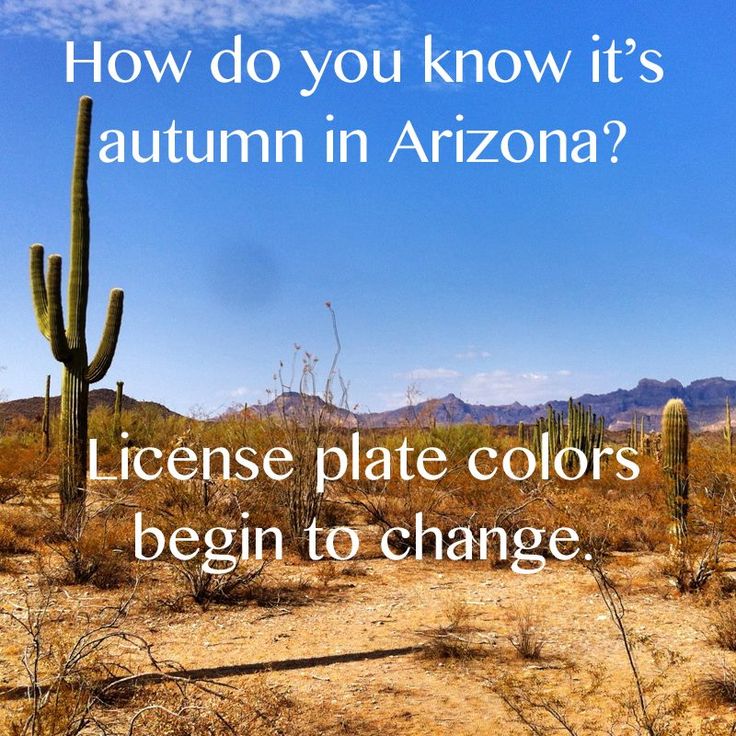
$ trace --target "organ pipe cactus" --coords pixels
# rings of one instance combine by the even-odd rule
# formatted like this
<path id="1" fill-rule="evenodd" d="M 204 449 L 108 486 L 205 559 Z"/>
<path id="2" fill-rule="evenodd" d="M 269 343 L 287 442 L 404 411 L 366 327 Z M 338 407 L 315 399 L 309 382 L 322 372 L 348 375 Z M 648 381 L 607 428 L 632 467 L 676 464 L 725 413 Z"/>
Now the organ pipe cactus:
<path id="1" fill-rule="evenodd" d="M 689 437 L 688 414 L 684 402 L 679 399 L 670 399 L 664 407 L 662 418 L 662 453 L 663 468 L 666 479 L 667 501 L 672 520 L 671 533 L 673 540 L 673 547 L 678 550 L 683 550 L 687 534 L 688 497 L 689 489 L 688 452 Z"/>
<path id="2" fill-rule="evenodd" d="M 86 325 L 89 282 L 89 251 L 90 229 L 88 191 L 87 187 L 92 101 L 88 96 L 79 100 L 71 189 L 71 227 L 67 311 L 65 319 L 61 293 L 62 257 L 58 255 L 49 255 L 47 270 L 44 274 L 44 247 L 39 244 L 32 245 L 30 251 L 31 286 L 36 319 L 41 333 L 49 341 L 53 357 L 62 364 L 62 378 L 60 424 L 60 467 L 59 486 L 62 526 L 66 533 L 72 535 L 79 531 L 83 522 L 86 494 L 88 439 L 88 396 L 90 384 L 98 382 L 106 375 L 115 353 L 123 312 L 123 290 L 113 289 L 110 294 L 102 337 L 94 358 L 89 362 L 86 338 Z"/>
<path id="3" fill-rule="evenodd" d="M 590 407 L 585 407 L 579 402 L 574 402 L 570 397 L 567 412 L 567 425 L 564 424 L 563 412 L 557 412 L 548 404 L 546 417 L 539 418 L 533 428 L 531 448 L 538 460 L 542 455 L 541 440 L 543 433 L 547 432 L 549 441 L 549 455 L 551 459 L 560 451 L 566 447 L 580 449 L 590 460 L 594 449 L 602 447 L 604 435 L 605 422 L 603 417 L 597 417 Z M 565 458 L 566 469 L 571 472 L 577 467 L 578 461 L 575 453 L 568 452 Z"/>
<path id="4" fill-rule="evenodd" d="M 629 432 L 629 446 L 637 450 L 638 445 L 637 430 L 637 415 L 634 411 L 632 415 L 631 426 Z"/>

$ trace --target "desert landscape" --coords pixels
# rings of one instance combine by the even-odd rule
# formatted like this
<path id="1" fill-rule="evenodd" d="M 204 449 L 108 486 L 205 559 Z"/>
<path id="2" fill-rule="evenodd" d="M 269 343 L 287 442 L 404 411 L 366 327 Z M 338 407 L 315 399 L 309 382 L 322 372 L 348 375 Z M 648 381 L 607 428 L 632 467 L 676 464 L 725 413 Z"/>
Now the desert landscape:
<path id="1" fill-rule="evenodd" d="M 191 419 L 120 394 L 93 391 L 88 432 L 100 442 L 100 467 L 113 467 L 121 442 L 115 435 L 123 427 L 137 447 L 291 447 L 302 473 L 285 483 L 188 480 L 90 482 L 82 522 L 65 530 L 59 513 L 57 424 L 39 416 L 21 416 L 18 403 L 4 404 L 0 530 L 3 646 L 0 691 L 3 731 L 12 734 L 378 734 L 397 729 L 407 733 L 573 733 L 732 734 L 736 701 L 736 584 L 734 466 L 728 432 L 701 432 L 688 439 L 689 506 L 685 549 L 674 553 L 668 473 L 663 467 L 662 431 L 645 432 L 633 417 L 629 431 L 605 431 L 605 445 L 638 447 L 641 472 L 635 483 L 617 479 L 610 464 L 600 481 L 475 481 L 462 464 L 474 447 L 514 447 L 529 428 L 442 423 L 420 410 L 412 423 L 392 428 L 366 428 L 363 434 L 391 449 L 407 439 L 413 447 L 443 447 L 451 470 L 437 482 L 335 482 L 320 499 L 313 495 L 314 444 L 347 446 L 351 433 L 328 403 L 298 392 L 269 409 L 235 408 L 215 420 Z M 509 559 L 487 562 L 426 559 L 387 560 L 377 542 L 390 527 L 409 524 L 417 511 L 438 527 L 575 528 L 592 560 L 548 561 L 542 571 L 528 576 L 511 572 Z M 162 529 L 242 526 L 241 512 L 249 511 L 250 525 L 283 529 L 287 546 L 283 559 L 245 560 L 222 576 L 202 573 L 201 559 L 186 562 L 165 554 L 153 563 L 134 559 L 132 519 L 137 509 Z M 348 525 L 361 535 L 361 551 L 351 561 L 307 560 L 297 529 L 313 511 L 324 529 Z M 393 538 L 393 550 L 416 550 L 422 540 Z M 42 407 L 43 399 L 19 405 Z"/>
<path id="2" fill-rule="evenodd" d="M 732 414 L 736 392 L 730 343 L 733 243 L 732 168 L 722 136 L 732 123 L 727 75 L 712 70 L 713 49 L 729 49 L 732 5 L 708 12 L 630 4 L 489 5 L 397 2 L 114 3 L 0 3 L 9 107 L 1 120 L 10 197 L 0 227 L 13 249 L 7 263 L 0 386 L 0 736 L 559 736 L 736 736 L 736 466 Z M 432 142 L 432 154 L 382 162 L 380 134 L 414 127 Z M 508 128 L 499 145 L 527 147 L 486 161 L 499 166 L 470 170 L 463 135 L 491 137 Z M 240 163 L 212 153 L 216 126 L 242 133 Z M 363 48 L 393 50 L 394 76 L 369 75 Z M 279 124 L 298 146 L 293 160 L 270 148 L 265 130 Z M 455 45 L 458 66 L 476 59 L 476 81 L 438 71 Z M 559 141 L 559 162 L 536 150 L 529 128 Z M 90 237 L 90 167 L 102 194 Z M 72 155 L 69 211 L 58 217 L 69 163 L 62 138 Z M 414 54 L 400 99 L 400 44 Z M 110 156 L 112 133 L 123 142 L 129 129 L 136 148 Z M 264 147 L 248 167 L 248 136 L 260 134 Z M 154 134 L 171 121 L 168 162 Z M 103 106 L 97 131 L 86 84 Z M 300 77 L 299 57 L 311 61 L 312 87 Z M 144 58 L 155 77 L 133 87 Z M 571 60 L 570 85 L 554 59 Z M 523 58 L 538 72 L 518 80 Z M 232 76 L 219 72 L 219 58 L 234 63 Z M 334 79 L 320 81 L 334 53 Z M 165 66 L 186 59 L 171 79 Z M 272 352 L 292 343 L 280 363 Z M 499 48 L 487 60 L 476 47 Z"/>

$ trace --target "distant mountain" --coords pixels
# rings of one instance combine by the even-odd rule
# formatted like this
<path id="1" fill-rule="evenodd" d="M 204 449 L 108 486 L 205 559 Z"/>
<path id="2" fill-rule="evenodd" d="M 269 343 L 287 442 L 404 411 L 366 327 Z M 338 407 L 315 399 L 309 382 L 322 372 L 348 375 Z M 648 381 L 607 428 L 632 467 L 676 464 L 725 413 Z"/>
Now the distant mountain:
<path id="1" fill-rule="evenodd" d="M 45 401 L 43 397 L 32 397 L 22 399 L 0 402 L 0 418 L 6 419 L 16 417 L 22 417 L 33 420 L 42 418 Z M 115 400 L 115 391 L 110 389 L 94 389 L 89 392 L 89 404 L 90 410 L 100 406 L 113 409 Z M 122 406 L 124 411 L 139 408 L 148 407 L 164 416 L 172 416 L 177 414 L 161 404 L 153 402 L 140 401 L 124 395 Z M 60 411 L 60 396 L 51 396 L 50 401 L 52 413 Z"/>
<path id="2" fill-rule="evenodd" d="M 292 417 L 319 407 L 343 426 L 372 428 L 405 426 L 417 423 L 515 425 L 520 421 L 531 423 L 546 413 L 547 403 L 528 406 L 516 402 L 504 405 L 488 405 L 467 403 L 453 394 L 384 412 L 361 413 L 326 405 L 320 397 L 312 396 L 302 398 L 297 392 L 286 392 L 267 404 L 248 407 L 259 416 L 285 414 Z M 642 379 L 633 389 L 620 389 L 604 394 L 585 394 L 573 398 L 587 406 L 591 406 L 596 414 L 604 416 L 609 430 L 622 430 L 629 427 L 633 413 L 645 418 L 645 429 L 659 429 L 662 408 L 669 399 L 675 397 L 683 399 L 688 409 L 692 428 L 696 431 L 710 431 L 722 428 L 724 421 L 724 409 L 727 396 L 736 412 L 736 381 L 717 377 L 697 380 L 686 386 L 674 379 L 662 382 L 652 379 Z M 43 397 L 34 397 L 0 403 L 0 418 L 21 416 L 32 419 L 41 418 L 43 411 Z M 109 389 L 90 390 L 90 409 L 99 406 L 114 407 L 115 392 Z M 149 407 L 165 416 L 177 414 L 159 403 L 141 401 L 125 396 L 123 402 L 124 409 Z M 549 401 L 555 410 L 566 413 L 568 401 Z M 60 400 L 58 396 L 51 398 L 52 411 L 58 411 Z"/>
<path id="3" fill-rule="evenodd" d="M 335 422 L 349 426 L 357 426 L 359 416 L 346 409 L 335 406 L 329 406 L 320 396 L 308 395 L 302 395 L 297 392 L 286 391 L 267 404 L 248 407 L 259 416 L 285 416 L 290 418 L 302 415 L 313 416 L 320 411 L 324 411 L 325 415 L 333 416 Z"/>
<path id="4" fill-rule="evenodd" d="M 682 398 L 689 411 L 692 428 L 697 431 L 718 429 L 723 426 L 726 397 L 736 408 L 736 382 L 717 377 L 698 380 L 686 386 L 674 379 L 663 382 L 652 379 L 642 379 L 634 389 L 620 389 L 604 394 L 584 394 L 573 399 L 593 408 L 594 413 L 605 416 L 607 427 L 612 430 L 623 430 L 629 426 L 634 413 L 645 418 L 645 429 L 660 429 L 661 410 L 669 398 Z M 353 413 L 335 407 L 336 418 L 348 426 L 379 427 L 398 427 L 418 423 L 458 424 L 465 423 L 500 425 L 516 425 L 520 421 L 531 423 L 546 413 L 547 403 L 528 406 L 516 402 L 504 405 L 469 404 L 452 393 L 444 397 L 421 402 L 415 405 L 377 413 Z M 283 412 L 291 415 L 301 410 L 302 398 L 296 393 L 285 393 L 269 404 L 254 409 L 263 416 Z M 555 410 L 567 413 L 567 401 L 549 401 Z M 309 401 L 323 406 L 322 400 L 317 397 L 309 397 Z"/>

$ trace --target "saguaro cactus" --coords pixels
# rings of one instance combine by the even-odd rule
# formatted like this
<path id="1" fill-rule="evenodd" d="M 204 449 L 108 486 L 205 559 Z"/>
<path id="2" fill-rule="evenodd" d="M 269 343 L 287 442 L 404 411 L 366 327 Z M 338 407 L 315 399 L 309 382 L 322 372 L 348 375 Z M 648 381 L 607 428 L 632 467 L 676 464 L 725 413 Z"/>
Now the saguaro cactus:
<path id="1" fill-rule="evenodd" d="M 667 500 L 672 520 L 671 532 L 674 547 L 678 550 L 682 550 L 687 533 L 688 496 L 689 488 L 688 453 L 689 436 L 688 415 L 685 405 L 681 399 L 670 399 L 664 407 L 662 418 L 662 449 L 663 467 L 667 482 Z"/>
<path id="2" fill-rule="evenodd" d="M 121 439 L 122 423 L 122 406 L 124 381 L 117 381 L 116 386 L 116 391 L 113 418 L 113 444 L 119 444 Z"/>
<path id="3" fill-rule="evenodd" d="M 731 415 L 730 400 L 728 396 L 726 399 L 724 431 L 724 437 L 729 455 L 730 456 L 733 450 L 732 433 L 732 426 Z"/>
<path id="4" fill-rule="evenodd" d="M 68 535 L 77 531 L 83 521 L 86 493 L 88 438 L 88 401 L 89 385 L 99 381 L 107 374 L 115 352 L 123 313 L 123 290 L 113 289 L 110 293 L 104 329 L 99 347 L 93 359 L 89 363 L 86 339 L 86 317 L 89 283 L 89 207 L 87 186 L 92 100 L 87 96 L 79 100 L 71 190 L 71 218 L 70 261 L 68 285 L 68 311 L 65 324 L 61 293 L 61 276 L 62 260 L 60 255 L 49 255 L 47 274 L 44 274 L 44 248 L 39 244 L 32 245 L 30 251 L 31 284 L 36 318 L 41 333 L 49 341 L 54 358 L 63 364 L 62 377 L 60 423 L 60 470 L 59 485 L 62 525 Z"/>
<path id="5" fill-rule="evenodd" d="M 47 375 L 45 384 L 44 409 L 42 419 L 42 434 L 43 458 L 45 459 L 49 458 L 51 445 L 50 440 L 50 392 L 51 376 Z"/>

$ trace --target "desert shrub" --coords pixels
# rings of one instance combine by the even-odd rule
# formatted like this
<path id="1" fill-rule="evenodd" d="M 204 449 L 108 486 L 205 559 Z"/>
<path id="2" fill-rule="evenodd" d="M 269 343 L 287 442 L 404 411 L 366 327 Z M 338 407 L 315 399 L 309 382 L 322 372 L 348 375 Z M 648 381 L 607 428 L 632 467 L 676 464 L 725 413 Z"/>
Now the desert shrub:
<path id="1" fill-rule="evenodd" d="M 12 479 L 0 479 L 0 504 L 4 504 L 13 499 L 19 497 L 22 493 L 22 489 L 19 483 Z"/>
<path id="2" fill-rule="evenodd" d="M 421 651 L 422 657 L 429 660 L 467 660 L 476 657 L 476 650 L 471 643 L 453 632 L 438 632 L 431 635 L 427 635 L 427 640 L 424 644 Z"/>
<path id="3" fill-rule="evenodd" d="M 328 499 L 322 502 L 319 526 L 326 528 L 332 528 L 341 526 L 345 526 L 349 527 L 353 523 L 354 515 L 353 511 L 349 505 L 333 499 Z"/>
<path id="4" fill-rule="evenodd" d="M 263 560 L 252 563 L 238 560 L 240 553 L 240 534 L 233 534 L 215 551 L 218 556 L 235 558 L 236 563 L 226 559 L 213 559 L 208 562 L 199 554 L 188 560 L 178 559 L 166 552 L 160 558 L 173 568 L 175 578 L 185 585 L 183 597 L 190 598 L 205 611 L 212 603 L 233 604 L 248 600 L 250 587 L 264 571 L 269 561 Z M 205 496 L 199 483 L 179 483 L 180 497 L 174 508 L 169 507 L 165 515 L 155 521 L 168 539 L 176 528 L 186 527 L 194 530 L 201 540 L 207 531 L 214 528 L 239 529 L 244 523 L 242 508 L 237 494 L 232 492 L 229 485 L 213 483 Z M 267 535 L 265 539 L 269 539 L 274 535 Z M 209 568 L 205 570 L 205 561 Z"/>
<path id="5" fill-rule="evenodd" d="M 435 628 L 423 630 L 420 634 L 423 640 L 420 652 L 422 658 L 430 660 L 468 660 L 478 657 L 484 652 L 483 643 L 476 640 L 472 635 L 474 630 L 470 623 L 471 616 L 468 604 L 462 598 L 453 598 L 443 605 L 443 612 L 444 622 Z"/>
<path id="6" fill-rule="evenodd" d="M 717 607 L 711 616 L 709 631 L 709 641 L 713 644 L 725 649 L 732 651 L 736 651 L 736 606 L 732 603 L 728 603 Z"/>
<path id="7" fill-rule="evenodd" d="M 27 508 L 20 507 L 4 508 L 0 514 L 0 553 L 11 554 L 26 554 L 34 552 L 39 539 L 45 533 L 46 523 L 43 517 Z"/>
<path id="8" fill-rule="evenodd" d="M 700 683 L 700 687 L 701 693 L 708 699 L 721 704 L 736 705 L 736 669 L 724 662 L 719 669 L 714 670 L 704 677 Z"/>
<path id="9" fill-rule="evenodd" d="M 267 564 L 266 560 L 250 565 L 243 563 L 238 565 L 230 571 L 218 574 L 213 574 L 204 570 L 201 561 L 195 559 L 184 561 L 176 561 L 171 563 L 178 577 L 186 583 L 187 594 L 202 610 L 206 610 L 214 603 L 230 605 L 250 600 L 251 587 L 254 582 L 263 572 Z"/>
<path id="10" fill-rule="evenodd" d="M 580 733 L 578 724 L 573 720 L 574 717 L 564 699 L 552 691 L 549 687 L 537 674 L 519 681 L 509 674 L 492 683 L 492 687 L 507 709 L 511 718 L 524 728 L 526 733 L 536 736 L 551 736 L 551 734 L 560 733 L 572 736 Z"/>
<path id="11" fill-rule="evenodd" d="M 347 719 L 341 714 L 333 715 L 323 707 L 295 697 L 287 688 L 271 683 L 263 675 L 234 690 L 215 686 L 198 687 L 196 683 L 183 687 L 170 685 L 140 692 L 128 710 L 137 709 L 136 719 L 129 733 L 150 736 L 294 736 L 335 736 L 348 733 L 357 736 L 367 736 L 380 732 L 363 713 L 360 720 Z"/>
<path id="12" fill-rule="evenodd" d="M 24 635 L 25 645 L 23 657 L 24 671 L 28 681 L 28 697 L 10 727 L 11 736 L 77 736 L 88 732 L 101 713 L 107 692 L 111 690 L 110 678 L 125 677 L 136 663 L 159 667 L 150 652 L 150 645 L 139 636 L 123 628 L 133 596 L 116 604 L 95 610 L 77 611 L 71 621 L 67 619 L 53 589 L 47 588 L 42 592 L 26 598 L 23 606 L 14 606 L 12 612 L 1 613 Z"/>
<path id="13" fill-rule="evenodd" d="M 447 532 L 457 524 L 458 515 L 453 513 L 453 506 L 451 494 L 445 484 L 420 481 L 387 481 L 375 482 L 363 480 L 354 481 L 347 479 L 341 486 L 342 492 L 348 503 L 361 509 L 367 517 L 368 522 L 379 527 L 384 534 L 397 527 L 402 527 L 410 531 L 415 528 L 415 518 L 417 513 L 422 512 L 425 527 L 434 526 L 442 532 L 443 540 L 447 540 Z M 386 538 L 387 543 L 392 550 L 398 553 L 408 552 L 413 553 L 424 541 L 415 535 L 405 537 L 395 531 L 391 531 Z M 427 554 L 432 554 L 427 546 Z"/>
<path id="14" fill-rule="evenodd" d="M 270 416 L 261 424 L 269 447 L 283 446 L 288 448 L 293 457 L 293 472 L 282 482 L 274 484 L 286 512 L 289 542 L 302 559 L 308 559 L 308 538 L 305 530 L 319 517 L 326 494 L 317 489 L 317 449 L 321 447 L 334 447 L 347 438 L 344 430 L 350 423 L 350 414 L 346 411 L 347 389 L 337 369 L 341 348 L 335 313 L 330 302 L 325 303 L 330 313 L 335 349 L 324 383 L 318 389 L 318 357 L 296 345 L 292 356 L 290 376 L 285 374 L 286 369 L 282 361 L 274 377 L 277 384 L 277 394 L 272 402 Z"/>
<path id="15" fill-rule="evenodd" d="M 0 516 L 0 521 L 9 526 L 20 536 L 27 539 L 36 541 L 49 532 L 50 528 L 49 518 L 42 513 L 42 509 L 24 506 L 20 507 L 6 508 Z"/>
<path id="16" fill-rule="evenodd" d="M 327 587 L 333 581 L 337 579 L 340 574 L 340 571 L 334 561 L 330 560 L 323 560 L 314 566 L 314 575 L 323 587 Z"/>
<path id="17" fill-rule="evenodd" d="M 19 574 L 19 567 L 16 561 L 10 557 L 0 554 L 0 574 L 12 575 L 15 576 Z"/>
<path id="18" fill-rule="evenodd" d="M 524 608 L 515 612 L 513 616 L 513 631 L 509 636 L 509 641 L 523 659 L 532 660 L 540 659 L 547 640 L 541 633 L 538 619 L 534 615 L 530 608 Z"/>
<path id="19" fill-rule="evenodd" d="M 369 571 L 366 565 L 360 562 L 353 560 L 343 566 L 340 572 L 343 576 L 354 578 L 365 577 L 369 575 Z"/>
<path id="20" fill-rule="evenodd" d="M 4 525 L 0 525 L 0 553 L 7 554 L 22 554 L 32 552 L 33 548 L 27 541 L 22 539 L 11 527 Z"/>
<path id="21" fill-rule="evenodd" d="M 316 592 L 311 581 L 304 576 L 300 575 L 294 578 L 270 578 L 262 577 L 256 580 L 249 590 L 249 600 L 258 606 L 269 609 L 278 609 L 284 607 L 290 608 L 306 605 L 314 601 Z"/>
<path id="22" fill-rule="evenodd" d="M 133 733 L 144 733 L 148 736 L 198 736 L 203 733 L 212 736 L 231 736 L 235 734 L 259 734 L 276 736 L 302 732 L 292 723 L 298 707 L 295 700 L 283 689 L 263 684 L 246 688 L 246 693 L 232 694 L 218 691 L 206 693 L 195 686 L 183 688 L 157 688 L 155 692 L 142 693 L 133 704 L 139 708 L 132 724 Z"/>
<path id="23" fill-rule="evenodd" d="M 411 432 L 412 438 L 412 445 L 417 451 L 427 447 L 438 447 L 445 452 L 450 466 L 456 463 L 465 463 L 470 453 L 478 447 L 491 446 L 498 446 L 502 435 L 501 431 L 488 426 L 473 424 L 439 424 L 428 430 Z M 447 417 L 448 422 L 451 417 Z"/>
<path id="24" fill-rule="evenodd" d="M 25 445 L 23 436 L 11 435 L 1 438 L 0 443 L 0 504 L 5 504 L 17 498 L 29 496 L 33 498 L 39 497 L 45 493 L 45 482 L 47 474 L 54 472 L 56 466 L 53 458 L 46 460 L 42 459 L 38 440 L 34 440 L 33 444 Z"/>
<path id="25" fill-rule="evenodd" d="M 47 575 L 54 582 L 77 585 L 89 584 L 101 589 L 111 589 L 118 588 L 133 581 L 132 558 L 132 534 L 127 524 L 117 520 L 110 520 L 103 517 L 89 519 L 75 537 L 60 535 L 48 543 L 50 547 L 62 561 L 62 568 L 45 570 Z"/>

